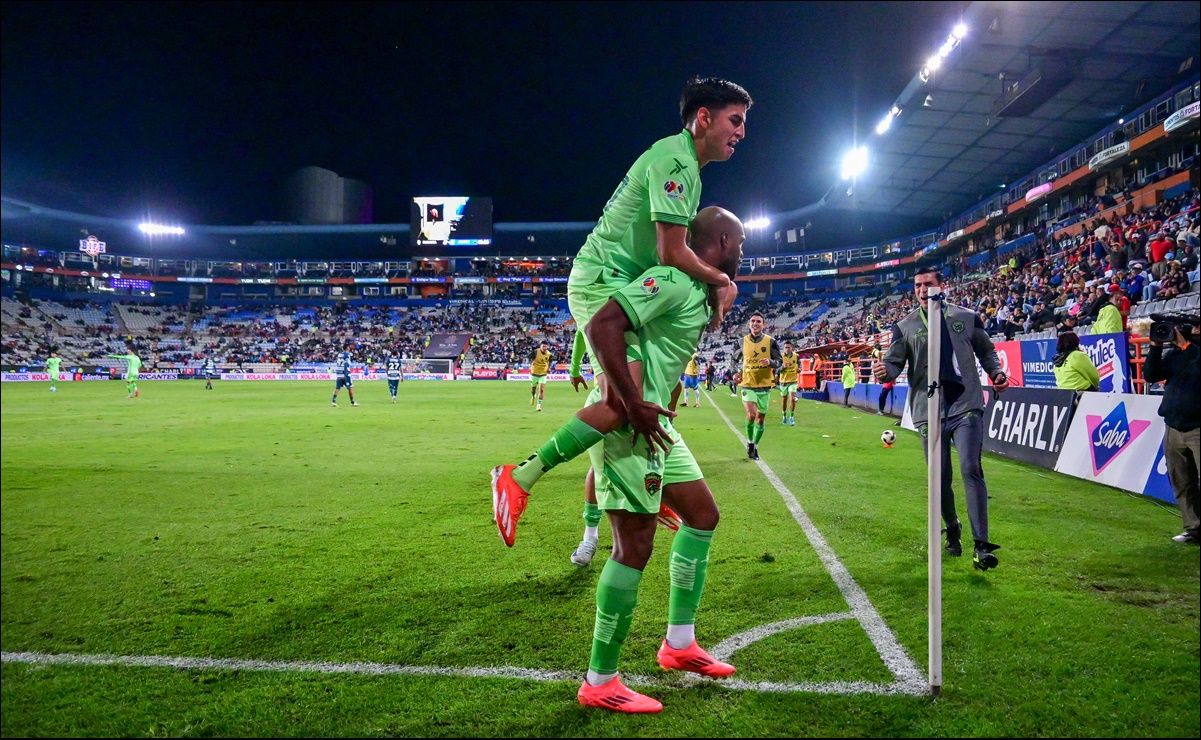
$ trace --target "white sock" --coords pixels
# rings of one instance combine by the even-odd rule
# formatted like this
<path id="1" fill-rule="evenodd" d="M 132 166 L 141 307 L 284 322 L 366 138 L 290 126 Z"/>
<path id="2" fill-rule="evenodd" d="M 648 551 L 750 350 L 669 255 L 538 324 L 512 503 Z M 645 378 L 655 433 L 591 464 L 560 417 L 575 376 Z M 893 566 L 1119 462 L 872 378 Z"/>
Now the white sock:
<path id="1" fill-rule="evenodd" d="M 694 624 L 688 624 L 684 625 L 668 625 L 667 630 L 666 641 L 671 648 L 675 649 L 683 649 L 689 647 L 695 639 Z"/>
<path id="2" fill-rule="evenodd" d="M 617 673 L 611 673 L 601 674 L 589 669 L 587 672 L 586 680 L 589 685 L 596 686 L 603 685 L 618 675 Z"/>
<path id="3" fill-rule="evenodd" d="M 584 540 L 589 542 L 596 543 L 598 540 L 598 527 L 585 526 Z"/>

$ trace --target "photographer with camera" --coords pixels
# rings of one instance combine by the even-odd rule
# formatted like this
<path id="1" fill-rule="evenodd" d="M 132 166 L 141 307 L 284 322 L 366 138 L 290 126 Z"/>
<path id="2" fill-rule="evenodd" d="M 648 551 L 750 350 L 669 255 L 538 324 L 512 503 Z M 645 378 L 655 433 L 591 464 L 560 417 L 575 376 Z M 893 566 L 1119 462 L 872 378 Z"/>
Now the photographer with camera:
<path id="1" fill-rule="evenodd" d="M 1185 530 L 1172 538 L 1175 542 L 1201 544 L 1201 475 L 1201 351 L 1197 343 L 1201 329 L 1201 319 L 1153 314 L 1149 338 L 1151 346 L 1144 367 L 1144 378 L 1148 384 L 1165 380 L 1164 394 L 1158 411 L 1165 421 L 1164 456 L 1171 485 L 1179 506 Z M 1171 349 L 1165 352 L 1164 343 L 1170 343 Z"/>

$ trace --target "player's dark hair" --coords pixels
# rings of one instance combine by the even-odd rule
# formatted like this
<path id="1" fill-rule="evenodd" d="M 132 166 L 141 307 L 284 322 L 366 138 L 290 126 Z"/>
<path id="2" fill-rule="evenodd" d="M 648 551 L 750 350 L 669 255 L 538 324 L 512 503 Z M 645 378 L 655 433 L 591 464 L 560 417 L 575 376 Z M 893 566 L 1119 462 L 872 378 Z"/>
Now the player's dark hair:
<path id="1" fill-rule="evenodd" d="M 752 98 L 744 88 L 727 80 L 715 77 L 702 78 L 694 77 L 687 82 L 681 94 L 680 107 L 680 114 L 683 125 L 687 126 L 694 118 L 701 107 L 707 108 L 711 111 L 719 111 L 731 105 L 742 105 L 749 109 L 753 104 Z"/>
<path id="2" fill-rule="evenodd" d="M 943 281 L 942 279 L 942 275 L 938 268 L 929 265 L 918 268 L 915 274 L 915 279 L 918 275 L 929 274 L 934 274 L 936 277 L 939 284 L 941 285 Z"/>
<path id="3" fill-rule="evenodd" d="M 749 318 L 759 317 L 761 319 L 765 318 L 764 317 L 761 313 L 756 311 L 751 314 Z"/>

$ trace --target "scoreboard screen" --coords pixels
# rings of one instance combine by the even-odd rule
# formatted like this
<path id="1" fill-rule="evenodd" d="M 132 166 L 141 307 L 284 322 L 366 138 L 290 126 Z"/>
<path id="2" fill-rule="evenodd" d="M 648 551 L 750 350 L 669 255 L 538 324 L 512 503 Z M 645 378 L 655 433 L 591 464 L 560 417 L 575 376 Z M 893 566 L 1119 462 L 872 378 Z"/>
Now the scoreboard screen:
<path id="1" fill-rule="evenodd" d="M 492 202 L 491 198 L 469 197 L 414 197 L 411 207 L 411 246 L 465 246 L 488 245 L 492 243 Z"/>

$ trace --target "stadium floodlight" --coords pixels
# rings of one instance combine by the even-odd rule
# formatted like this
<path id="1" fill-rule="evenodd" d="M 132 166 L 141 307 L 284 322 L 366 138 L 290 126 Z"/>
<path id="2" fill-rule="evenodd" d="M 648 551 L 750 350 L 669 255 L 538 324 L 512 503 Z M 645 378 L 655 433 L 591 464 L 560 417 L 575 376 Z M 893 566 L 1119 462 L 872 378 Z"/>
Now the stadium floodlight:
<path id="1" fill-rule="evenodd" d="M 939 49 L 937 56 L 941 59 L 949 55 L 952 50 L 958 45 L 958 41 L 951 35 L 943 44 Z"/>
<path id="2" fill-rule="evenodd" d="M 144 233 L 148 235 L 182 235 L 186 232 L 180 227 L 174 227 L 151 223 L 141 223 L 138 228 Z"/>
<path id="3" fill-rule="evenodd" d="M 925 69 L 929 70 L 930 73 L 936 72 L 940 67 L 942 60 L 941 56 L 935 55 L 928 59 L 925 65 Z"/>
<path id="4" fill-rule="evenodd" d="M 746 230 L 759 230 L 768 228 L 771 224 L 770 219 L 766 217 L 762 217 L 758 218 L 755 218 L 745 221 L 743 225 Z"/>
<path id="5" fill-rule="evenodd" d="M 952 37 L 959 41 L 961 41 L 966 35 L 968 29 L 964 23 L 960 22 L 954 26 L 952 33 Z"/>
<path id="6" fill-rule="evenodd" d="M 890 113 L 884 117 L 878 124 L 875 130 L 878 135 L 883 135 L 890 128 L 893 117 Z"/>
<path id="7" fill-rule="evenodd" d="M 865 145 L 851 150 L 845 155 L 842 162 L 841 175 L 843 179 L 855 179 L 866 170 L 868 162 L 868 151 Z"/>

